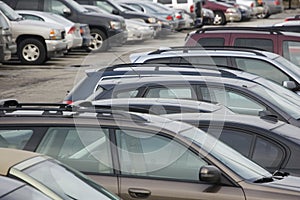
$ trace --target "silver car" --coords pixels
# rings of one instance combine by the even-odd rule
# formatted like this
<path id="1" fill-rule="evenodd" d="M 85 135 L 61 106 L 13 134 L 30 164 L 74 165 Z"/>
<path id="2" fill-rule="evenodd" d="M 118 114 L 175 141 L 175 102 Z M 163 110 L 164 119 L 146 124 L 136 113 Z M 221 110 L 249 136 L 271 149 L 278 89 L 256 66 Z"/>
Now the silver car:
<path id="1" fill-rule="evenodd" d="M 76 23 L 73 22 L 59 15 L 53 13 L 37 11 L 25 10 L 24 10 L 15 11 L 19 14 L 24 18 L 26 19 L 33 20 L 44 21 L 48 23 L 51 23 L 61 25 L 65 28 L 66 33 L 67 47 L 68 50 L 75 48 L 81 47 L 82 45 L 82 40 L 83 40 L 80 33 L 80 24 Z"/>

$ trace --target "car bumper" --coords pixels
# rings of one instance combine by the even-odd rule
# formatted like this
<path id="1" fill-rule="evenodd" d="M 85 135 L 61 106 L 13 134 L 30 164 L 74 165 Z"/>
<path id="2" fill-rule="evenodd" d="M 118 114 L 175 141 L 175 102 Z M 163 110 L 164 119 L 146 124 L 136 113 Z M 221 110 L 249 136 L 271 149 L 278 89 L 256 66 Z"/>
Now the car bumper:
<path id="1" fill-rule="evenodd" d="M 67 50 L 67 41 L 65 40 L 45 40 L 45 41 L 47 48 L 48 57 L 53 57 L 53 56 L 61 54 Z"/>
<path id="2" fill-rule="evenodd" d="M 226 21 L 241 21 L 242 17 L 241 13 L 240 12 L 238 13 L 225 13 Z"/>
<path id="3" fill-rule="evenodd" d="M 66 36 L 67 42 L 67 48 L 70 49 L 77 48 L 82 46 L 82 40 L 83 40 L 81 36 L 79 37 L 72 35 L 68 35 Z"/>

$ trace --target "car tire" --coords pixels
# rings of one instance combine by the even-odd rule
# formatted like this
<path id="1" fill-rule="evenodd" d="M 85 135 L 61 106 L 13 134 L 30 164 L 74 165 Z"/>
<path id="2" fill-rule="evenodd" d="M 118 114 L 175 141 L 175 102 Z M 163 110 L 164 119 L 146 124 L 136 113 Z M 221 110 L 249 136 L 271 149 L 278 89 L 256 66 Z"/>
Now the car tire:
<path id="1" fill-rule="evenodd" d="M 103 51 L 107 50 L 109 46 L 108 43 L 107 37 L 104 32 L 98 29 L 91 29 L 90 33 L 92 37 L 92 40 L 91 44 L 89 48 L 92 52 L 96 52 Z"/>
<path id="2" fill-rule="evenodd" d="M 223 12 L 219 11 L 216 11 L 215 14 L 215 16 L 213 24 L 216 25 L 225 25 L 227 23 L 226 18 Z"/>
<path id="3" fill-rule="evenodd" d="M 38 39 L 34 38 L 28 38 L 19 42 L 18 45 L 17 51 L 18 57 L 23 64 L 31 64 L 36 65 L 43 64 L 47 59 L 47 53 L 46 48 L 43 42 Z"/>

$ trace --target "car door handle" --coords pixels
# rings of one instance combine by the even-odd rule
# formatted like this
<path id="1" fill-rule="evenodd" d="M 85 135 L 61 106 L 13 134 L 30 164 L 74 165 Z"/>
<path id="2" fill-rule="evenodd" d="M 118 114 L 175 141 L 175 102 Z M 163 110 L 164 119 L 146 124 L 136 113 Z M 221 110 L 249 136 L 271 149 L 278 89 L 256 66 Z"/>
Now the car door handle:
<path id="1" fill-rule="evenodd" d="M 145 189 L 129 188 L 128 191 L 131 197 L 136 198 L 146 198 L 151 195 L 151 191 Z"/>

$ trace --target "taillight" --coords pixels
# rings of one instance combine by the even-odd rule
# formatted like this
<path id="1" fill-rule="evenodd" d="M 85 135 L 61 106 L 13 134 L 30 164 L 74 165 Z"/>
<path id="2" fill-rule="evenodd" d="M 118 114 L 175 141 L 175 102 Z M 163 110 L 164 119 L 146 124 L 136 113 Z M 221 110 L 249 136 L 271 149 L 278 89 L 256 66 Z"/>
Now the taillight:
<path id="1" fill-rule="evenodd" d="M 191 5 L 190 8 L 190 13 L 194 13 L 194 5 Z"/>
<path id="2" fill-rule="evenodd" d="M 71 100 L 67 100 L 62 102 L 65 104 L 66 104 L 70 105 L 73 104 L 73 101 Z"/>
<path id="3" fill-rule="evenodd" d="M 280 0 L 275 0 L 274 3 L 276 5 L 280 5 Z"/>
<path id="4" fill-rule="evenodd" d="M 254 7 L 254 3 L 251 3 L 250 7 L 253 8 Z"/>
<path id="5" fill-rule="evenodd" d="M 178 14 L 177 16 L 176 14 L 176 19 L 182 19 L 183 18 L 182 15 Z"/>
<path id="6" fill-rule="evenodd" d="M 81 26 L 80 28 L 80 34 L 83 35 L 85 31 L 84 30 Z"/>
<path id="7" fill-rule="evenodd" d="M 173 20 L 173 17 L 170 15 L 169 15 L 165 18 L 168 20 Z"/>
<path id="8" fill-rule="evenodd" d="M 68 32 L 68 34 L 73 34 L 75 32 L 76 28 L 75 26 L 74 26 L 70 28 Z"/>

